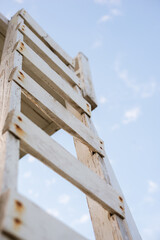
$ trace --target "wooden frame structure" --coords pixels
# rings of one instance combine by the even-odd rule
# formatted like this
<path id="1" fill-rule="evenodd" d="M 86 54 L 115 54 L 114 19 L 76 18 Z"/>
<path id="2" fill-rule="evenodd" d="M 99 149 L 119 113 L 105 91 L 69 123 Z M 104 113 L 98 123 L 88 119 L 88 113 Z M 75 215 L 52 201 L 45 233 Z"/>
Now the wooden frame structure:
<path id="1" fill-rule="evenodd" d="M 80 240 L 85 238 L 68 227 L 56 219 L 51 217 L 30 201 L 22 196 L 17 191 L 17 170 L 18 160 L 28 152 L 69 181 L 86 194 L 88 204 L 96 239 L 101 240 L 107 239 L 112 240 L 132 240 L 130 239 L 140 240 L 141 238 L 134 222 L 106 155 L 103 142 L 99 137 L 95 130 L 91 120 L 91 110 L 97 107 L 94 89 L 92 83 L 88 60 L 83 53 L 79 53 L 74 60 L 49 36 L 43 30 L 23 8 L 11 18 L 10 22 L 0 14 L 0 55 L 1 59 L 0 72 L 0 145 L 0 227 L 1 231 L 0 239 L 6 240 L 13 239 L 35 240 L 68 239 Z M 77 155 L 77 159 L 49 136 L 53 134 L 61 128 L 73 136 Z"/>

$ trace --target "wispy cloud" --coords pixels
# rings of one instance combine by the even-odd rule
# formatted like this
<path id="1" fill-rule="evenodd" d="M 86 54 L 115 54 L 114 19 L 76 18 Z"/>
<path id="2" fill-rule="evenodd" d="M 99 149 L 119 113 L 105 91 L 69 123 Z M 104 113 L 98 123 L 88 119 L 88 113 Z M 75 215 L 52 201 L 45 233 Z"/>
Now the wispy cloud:
<path id="1" fill-rule="evenodd" d="M 35 158 L 33 156 L 29 155 L 28 158 L 28 162 L 31 163 L 35 162 Z"/>
<path id="2" fill-rule="evenodd" d="M 120 63 L 121 62 L 117 59 L 116 58 L 115 65 L 115 71 L 117 75 L 117 77 L 123 81 L 126 86 L 127 87 L 133 91 L 133 93 L 137 94 L 138 95 L 142 98 L 147 98 L 151 97 L 155 94 L 157 87 L 157 83 L 154 78 L 152 78 L 149 80 L 145 82 L 141 83 L 137 83 L 136 79 L 134 77 L 130 76 L 127 69 L 123 68 L 121 68 Z"/>
<path id="3" fill-rule="evenodd" d="M 139 107 L 135 107 L 135 108 L 130 109 L 125 112 L 124 115 L 123 124 L 128 124 L 129 123 L 137 120 L 140 114 L 140 108 Z"/>
<path id="4" fill-rule="evenodd" d="M 31 176 L 31 171 L 28 171 L 24 173 L 23 176 L 25 178 L 30 178 Z"/>
<path id="5" fill-rule="evenodd" d="M 53 185 L 54 183 L 55 185 L 56 179 L 54 178 L 50 179 L 46 179 L 45 182 L 46 186 L 49 187 Z"/>
<path id="6" fill-rule="evenodd" d="M 99 100 L 100 104 L 105 104 L 107 102 L 107 98 L 105 96 L 101 96 Z"/>
<path id="7" fill-rule="evenodd" d="M 104 5 L 108 4 L 106 5 L 119 5 L 121 2 L 121 0 L 94 0 L 94 2 L 98 4 Z"/>
<path id="8" fill-rule="evenodd" d="M 58 200 L 59 202 L 60 203 L 65 205 L 66 204 L 70 201 L 70 196 L 66 194 L 64 194 L 60 196 Z"/>
<path id="9" fill-rule="evenodd" d="M 102 40 L 98 39 L 100 40 L 95 40 L 92 45 L 91 47 L 94 49 L 98 48 L 102 46 Z"/>
<path id="10" fill-rule="evenodd" d="M 113 9 L 111 9 L 109 13 L 100 17 L 100 20 L 99 18 L 98 23 L 104 23 L 110 21 L 112 18 L 113 20 L 113 17 L 121 16 L 122 14 L 120 10 L 115 8 Z"/>
<path id="11" fill-rule="evenodd" d="M 110 20 L 111 18 L 111 16 L 109 15 L 105 15 L 101 17 L 98 21 L 100 23 L 106 22 Z"/>
<path id="12" fill-rule="evenodd" d="M 90 217 L 88 213 L 87 214 L 83 214 L 79 219 L 75 219 L 72 223 L 73 226 L 81 224 L 83 224 L 89 221 Z"/>
<path id="13" fill-rule="evenodd" d="M 120 127 L 120 124 L 117 123 L 111 126 L 111 130 L 114 131 Z"/>
<path id="14" fill-rule="evenodd" d="M 158 184 L 155 182 L 151 180 L 149 180 L 148 183 L 148 192 L 150 193 L 154 193 L 158 191 Z"/>
<path id="15" fill-rule="evenodd" d="M 24 0 L 14 0 L 14 2 L 16 2 L 20 4 L 24 3 Z"/>
<path id="16" fill-rule="evenodd" d="M 56 210 L 55 208 L 53 209 L 50 208 L 46 210 L 48 214 L 49 214 L 55 217 L 58 217 L 60 214 L 57 208 Z"/>

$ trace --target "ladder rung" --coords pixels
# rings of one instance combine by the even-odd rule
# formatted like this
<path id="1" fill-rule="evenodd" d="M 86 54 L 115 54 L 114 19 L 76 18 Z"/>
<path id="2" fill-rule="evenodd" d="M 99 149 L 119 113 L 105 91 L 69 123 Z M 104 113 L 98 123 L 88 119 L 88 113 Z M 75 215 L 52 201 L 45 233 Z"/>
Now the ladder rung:
<path id="1" fill-rule="evenodd" d="M 21 86 L 22 90 L 22 94 L 23 94 L 34 104 L 41 109 L 41 111 L 46 113 L 51 119 L 51 120 L 56 122 L 59 126 L 74 136 L 78 138 L 88 145 L 92 150 L 97 152 L 103 156 L 105 155 L 104 147 L 103 144 L 102 140 L 95 136 L 89 128 L 87 127 L 78 119 L 64 107 L 57 101 L 38 84 L 23 71 L 17 69 L 12 78 L 16 83 Z"/>
<path id="2" fill-rule="evenodd" d="M 46 44 L 47 45 L 56 53 L 61 60 L 65 62 L 66 65 L 71 65 L 74 69 L 75 64 L 72 58 L 56 43 L 37 23 L 23 8 L 19 13 L 20 17 L 21 15 L 27 23 L 34 31 Z"/>
<path id="3" fill-rule="evenodd" d="M 78 160 L 54 140 L 50 137 L 42 130 L 33 123 L 26 117 L 21 113 L 12 111 L 8 116 L 4 130 L 4 131 L 8 130 L 18 137 L 21 141 L 22 148 L 27 152 L 40 160 L 50 168 L 55 171 L 82 191 L 91 198 L 99 203 L 107 210 L 112 214 L 116 213 L 118 215 L 122 218 L 124 218 L 124 211 L 123 200 L 121 196 L 108 184 L 95 173 Z"/>
<path id="4" fill-rule="evenodd" d="M 19 239 L 28 240 L 68 240 L 74 239 L 75 240 L 87 240 L 86 238 L 77 233 L 66 225 L 60 221 L 46 213 L 46 212 L 26 198 L 19 194 L 14 192 L 7 191 L 0 196 L 0 211 L 3 216 L 1 216 L 1 224 L 2 222 L 1 230 L 10 236 L 15 237 Z"/>
<path id="5" fill-rule="evenodd" d="M 28 45 L 23 42 L 19 42 L 16 48 L 27 60 L 30 64 L 30 69 L 35 72 L 36 75 L 40 77 L 55 91 L 72 105 L 78 110 L 82 113 L 84 112 L 88 114 L 90 117 L 91 113 L 91 107 L 90 105 L 82 96 L 78 95 L 76 91 L 72 88 L 68 82 L 67 82 L 51 68 L 48 64 L 31 49 Z"/>
<path id="6" fill-rule="evenodd" d="M 58 74 L 64 78 L 74 86 L 75 84 L 79 86 L 80 88 L 80 80 L 73 71 L 71 71 L 69 67 L 64 64 L 54 52 L 49 49 L 30 29 L 24 24 L 19 25 L 19 29 L 24 36 L 25 36 L 24 41 L 36 52 L 55 70 Z"/>

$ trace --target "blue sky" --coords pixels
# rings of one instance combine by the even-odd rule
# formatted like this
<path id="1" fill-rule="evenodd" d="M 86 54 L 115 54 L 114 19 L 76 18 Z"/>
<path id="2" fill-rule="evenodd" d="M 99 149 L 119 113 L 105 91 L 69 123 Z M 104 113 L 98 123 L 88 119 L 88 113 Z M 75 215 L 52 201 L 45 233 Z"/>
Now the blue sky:
<path id="1" fill-rule="evenodd" d="M 160 163 L 160 148 L 158 143 L 160 135 L 160 64 L 160 0 L 136 0 L 132 1 L 122 0 L 55 0 L 51 1 L 33 0 L 0 0 L 1 13 L 9 18 L 22 7 L 26 9 L 60 46 L 74 58 L 80 50 L 89 58 L 92 75 L 99 106 L 92 114 L 92 118 L 100 136 L 105 141 L 105 148 L 137 225 L 143 240 L 160 240 L 160 179 L 159 175 Z M 94 239 L 93 232 L 84 195 L 56 174 L 45 167 L 38 161 L 29 156 L 21 161 L 19 165 L 19 191 L 34 201 L 53 215 L 57 217 L 90 239 Z M 53 137 L 75 155 L 72 138 L 61 130 Z"/>

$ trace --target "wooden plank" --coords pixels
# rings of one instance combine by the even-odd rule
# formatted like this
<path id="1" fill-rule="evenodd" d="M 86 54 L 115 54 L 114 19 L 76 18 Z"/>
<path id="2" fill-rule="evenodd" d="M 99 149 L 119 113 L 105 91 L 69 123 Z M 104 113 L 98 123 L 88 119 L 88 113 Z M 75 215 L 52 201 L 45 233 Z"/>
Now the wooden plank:
<path id="1" fill-rule="evenodd" d="M 63 79 L 42 59 L 28 46 L 23 42 L 19 42 L 17 45 L 16 49 L 31 63 L 30 67 L 34 66 L 35 68 L 35 73 L 40 77 L 55 91 L 76 108 L 82 113 L 84 112 L 88 114 L 90 117 L 91 113 L 91 107 L 89 103 L 81 96 L 77 95 L 76 91 L 70 86 L 70 84 Z"/>
<path id="2" fill-rule="evenodd" d="M 120 239 L 131 240 L 136 239 L 140 240 L 141 238 L 136 226 L 131 215 L 128 207 L 124 198 L 125 217 L 124 221 L 115 215 L 108 215 L 107 211 L 101 210 L 100 206 L 92 200 L 88 198 L 88 203 L 90 211 L 92 221 L 96 237 L 96 239 L 100 240 L 104 240 L 108 235 L 107 239 Z M 112 169 L 109 161 L 107 157 L 103 158 L 97 154 L 91 155 L 89 151 L 86 146 L 85 146 L 76 139 L 75 138 L 75 143 L 78 159 L 80 160 L 94 171 L 100 176 L 105 179 L 107 183 L 112 185 L 117 191 L 121 192 L 122 196 L 123 196 L 121 189 L 120 189 L 117 181 Z M 90 119 L 84 114 L 81 118 L 85 125 L 92 129 L 97 137 L 98 135 Z M 81 68 L 82 73 L 83 73 L 83 67 L 86 70 L 85 66 L 82 65 L 82 70 Z M 79 76 L 83 79 L 83 74 Z M 86 85 L 85 87 L 91 88 Z"/>
<path id="3" fill-rule="evenodd" d="M 96 108 L 97 106 L 97 102 L 95 93 L 94 88 L 92 82 L 91 74 L 89 64 L 88 59 L 82 52 L 78 53 L 76 60 L 75 58 L 76 63 L 76 67 L 75 70 L 79 72 L 77 72 L 79 77 L 81 78 L 82 90 L 84 98 L 88 101 L 91 105 L 92 110 Z"/>
<path id="4" fill-rule="evenodd" d="M 32 79 L 23 71 L 21 71 L 17 69 L 14 73 L 12 77 L 12 79 L 22 87 L 22 95 L 24 94 L 25 96 L 43 112 L 53 121 L 59 126 L 68 132 L 72 135 L 78 138 L 82 141 L 89 146 L 90 149 L 95 152 L 99 152 L 103 157 L 104 155 L 104 148 L 102 140 L 94 136 L 90 130 L 86 127 L 75 117 L 65 108 L 42 88 Z"/>
<path id="5" fill-rule="evenodd" d="M 7 29 L 8 25 L 8 21 L 9 22 L 7 18 L 3 15 L 0 13 L 0 32 L 4 37 L 6 34 Z"/>
<path id="6" fill-rule="evenodd" d="M 130 234 L 130 239 L 137 240 L 142 240 L 142 239 L 136 225 L 132 215 L 127 204 L 125 199 L 124 198 L 125 215 L 125 220 L 121 221 L 118 219 L 119 226 L 121 230 L 126 232 Z M 103 165 L 104 170 L 104 172 L 106 168 L 107 169 L 110 180 L 111 183 L 114 188 L 115 189 L 120 192 L 123 197 L 123 194 L 119 184 L 113 170 L 109 160 L 107 156 L 104 159 L 104 167 Z M 126 227 L 123 226 L 121 225 L 124 224 L 125 226 Z M 123 227 L 123 230 L 122 230 L 122 226 Z M 124 228 L 126 229 L 125 231 Z"/>
<path id="7" fill-rule="evenodd" d="M 19 29 L 24 36 L 25 37 L 24 39 L 25 43 L 35 51 L 44 61 L 48 63 L 48 65 L 56 71 L 61 77 L 66 79 L 72 86 L 78 85 L 80 88 L 80 80 L 73 71 L 70 70 L 68 66 L 67 66 L 58 58 L 56 54 L 55 54 L 29 29 L 26 25 L 22 24 L 19 27 Z"/>
<path id="8" fill-rule="evenodd" d="M 123 204 L 121 201 L 121 196 L 108 184 L 83 164 L 79 161 L 59 144 L 51 138 L 43 131 L 34 124 L 20 112 L 12 112 L 8 116 L 4 130 L 4 131 L 8 130 L 21 139 L 21 143 L 23 144 L 23 149 L 27 152 L 40 160 L 45 164 L 55 171 L 82 191 L 93 199 L 98 202 L 106 209 L 111 213 L 115 213 L 124 219 L 124 209 Z"/>
<path id="9" fill-rule="evenodd" d="M 9 78 L 13 68 L 19 66 L 21 69 L 22 57 L 17 51 L 14 51 L 15 43 L 20 40 L 24 40 L 22 34 L 17 30 L 17 26 L 21 20 L 23 23 L 23 19 L 19 16 L 15 15 L 12 19 L 8 25 L 7 33 L 6 36 L 3 50 L 1 63 L 0 68 L 0 111 L 1 115 L 0 120 L 0 140 L 1 144 L 0 151 L 0 192 L 10 187 L 16 188 L 17 176 L 17 167 L 19 156 L 19 141 L 16 137 L 15 139 L 9 134 L 2 134 L 2 131 L 8 112 L 13 109 L 17 109 L 20 110 L 21 90 L 19 86 L 13 81 L 9 82 Z"/>
<path id="10" fill-rule="evenodd" d="M 11 192 L 7 192 L 0 197 L 0 210 L 3 214 L 1 221 L 0 227 L 3 232 L 8 234 L 14 238 L 18 239 L 29 240 L 33 239 L 36 240 L 65 240 L 72 240 L 70 239 L 79 240 L 86 240 L 86 238 L 77 233 L 66 225 L 60 221 L 46 213 L 46 212 L 26 198 L 21 195 L 17 193 Z M 8 238 L 3 238 L 6 239 Z"/>
<path id="11" fill-rule="evenodd" d="M 30 15 L 23 9 L 20 12 L 20 14 L 24 19 L 27 24 L 28 24 L 32 31 L 33 29 L 34 31 L 43 42 L 47 45 L 48 45 L 51 50 L 56 53 L 59 58 L 67 65 L 71 65 L 74 69 L 75 64 L 73 60 L 58 44 L 44 31 Z"/>

